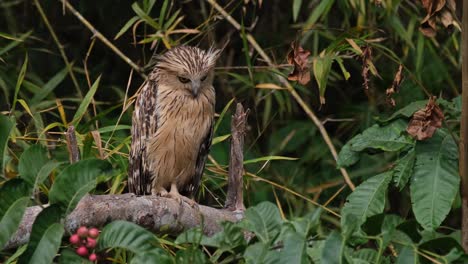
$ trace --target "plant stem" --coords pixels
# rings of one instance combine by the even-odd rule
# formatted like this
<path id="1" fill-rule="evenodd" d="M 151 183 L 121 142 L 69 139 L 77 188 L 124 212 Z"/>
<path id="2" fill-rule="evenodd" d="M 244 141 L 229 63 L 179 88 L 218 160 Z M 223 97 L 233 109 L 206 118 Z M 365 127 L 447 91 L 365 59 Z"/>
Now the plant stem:
<path id="1" fill-rule="evenodd" d="M 468 109 L 468 37 L 467 33 L 468 27 L 468 2 L 463 0 L 462 37 L 462 104 L 461 125 L 459 149 L 459 171 L 461 179 L 462 212 L 462 243 L 465 253 L 468 253 L 468 152 Z"/>

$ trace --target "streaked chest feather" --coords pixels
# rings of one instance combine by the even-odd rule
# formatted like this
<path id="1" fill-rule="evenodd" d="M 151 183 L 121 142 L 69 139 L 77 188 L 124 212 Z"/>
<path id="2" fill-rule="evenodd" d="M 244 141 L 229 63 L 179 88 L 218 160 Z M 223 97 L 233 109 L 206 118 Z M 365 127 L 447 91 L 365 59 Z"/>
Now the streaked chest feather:
<path id="1" fill-rule="evenodd" d="M 207 89 L 201 92 L 197 98 L 193 98 L 192 96 L 185 93 L 172 90 L 163 89 L 159 89 L 157 108 L 156 109 L 158 124 L 158 128 L 154 137 L 149 140 L 149 150 L 148 154 L 151 165 L 151 169 L 154 173 L 153 177 L 157 177 L 154 183 L 166 188 L 177 178 L 177 182 L 181 185 L 186 184 L 194 174 L 196 161 L 200 145 L 207 135 L 212 123 L 214 114 L 214 89 Z"/>

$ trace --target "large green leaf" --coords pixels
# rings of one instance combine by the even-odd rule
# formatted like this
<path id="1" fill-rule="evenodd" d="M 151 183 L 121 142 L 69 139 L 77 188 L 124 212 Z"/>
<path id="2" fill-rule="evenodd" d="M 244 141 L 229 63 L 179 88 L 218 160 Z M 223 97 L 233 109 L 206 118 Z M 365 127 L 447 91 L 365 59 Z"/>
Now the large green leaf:
<path id="1" fill-rule="evenodd" d="M 43 264 L 51 263 L 58 251 L 64 231 L 64 227 L 60 222 L 63 212 L 59 205 L 51 205 L 40 212 L 34 222 L 29 240 L 28 246 L 24 254 L 20 258 L 18 263 L 45 263 Z"/>
<path id="2" fill-rule="evenodd" d="M 70 165 L 61 172 L 57 177 L 49 193 L 49 198 L 51 203 L 59 203 L 66 208 L 67 213 L 73 210 L 76 205 L 83 196 L 94 188 L 97 183 L 97 178 L 112 168 L 111 167 L 110 163 L 103 160 L 95 159 L 86 159 Z"/>
<path id="3" fill-rule="evenodd" d="M 247 229 L 255 233 L 259 240 L 264 243 L 268 243 L 276 236 L 279 231 L 282 221 L 279 210 L 273 203 L 269 202 L 263 202 L 255 206 L 251 207 L 246 210 L 245 217 L 242 222 L 241 225 Z"/>
<path id="4" fill-rule="evenodd" d="M 4 175 L 4 164 L 6 155 L 5 154 L 7 146 L 7 142 L 8 142 L 11 131 L 15 124 L 14 122 L 7 117 L 3 115 L 0 115 L 0 167 L 0 175 Z"/>
<path id="5" fill-rule="evenodd" d="M 328 237 L 326 240 L 322 251 L 320 263 L 325 264 L 336 264 L 345 263 L 344 260 L 345 241 L 341 235 L 341 234 L 335 231 L 333 231 Z"/>
<path id="6" fill-rule="evenodd" d="M 409 179 L 413 172 L 413 167 L 415 162 L 416 154 L 415 156 L 415 151 L 412 149 L 402 158 L 396 163 L 396 165 L 393 170 L 393 180 L 395 184 L 395 186 L 399 188 L 400 191 L 405 187 Z"/>
<path id="7" fill-rule="evenodd" d="M 97 250 L 103 250 L 109 248 L 123 248 L 131 251 L 138 254 L 148 251 L 154 248 L 154 246 L 159 244 L 157 238 L 150 232 L 142 227 L 130 222 L 122 221 L 115 221 L 105 226 L 98 239 Z"/>
<path id="8" fill-rule="evenodd" d="M 283 244 L 283 248 L 280 253 L 279 259 L 279 263 L 291 263 L 302 264 L 308 263 L 308 259 L 306 251 L 307 245 L 307 241 L 305 235 L 292 230 L 287 232 L 284 236 Z"/>
<path id="9" fill-rule="evenodd" d="M 345 144 L 338 155 L 337 167 L 344 167 L 351 166 L 359 160 L 360 156 L 359 152 L 364 151 L 367 149 L 374 149 L 391 152 L 400 150 L 406 147 L 414 145 L 414 140 L 405 133 L 407 124 L 402 120 L 398 120 L 383 126 L 376 124 L 370 127 L 354 137 Z"/>
<path id="10" fill-rule="evenodd" d="M 42 168 L 49 160 L 47 156 L 47 150 L 41 145 L 33 145 L 24 151 L 20 157 L 18 168 L 19 176 L 32 186 L 34 186 L 36 182 L 36 178 L 39 172 Z"/>
<path id="11" fill-rule="evenodd" d="M 398 257 L 396 261 L 397 264 L 415 264 L 419 263 L 418 254 L 416 253 L 416 249 L 408 246 L 403 246 L 400 251 L 398 255 Z"/>
<path id="12" fill-rule="evenodd" d="M 247 264 L 272 264 L 279 263 L 280 252 L 279 252 L 275 250 L 269 250 L 270 246 L 269 245 L 262 242 L 257 242 L 247 247 L 243 254 L 244 259 Z"/>
<path id="13" fill-rule="evenodd" d="M 30 191 L 28 184 L 24 181 L 20 179 L 12 179 L 14 180 L 7 181 L 0 189 L 0 248 L 3 248 L 10 238 L 15 232 L 19 225 L 26 208 L 30 201 L 29 197 Z"/>
<path id="14" fill-rule="evenodd" d="M 410 146 L 414 144 L 414 140 L 405 133 L 407 124 L 402 120 L 397 120 L 385 126 L 374 125 L 364 131 L 353 139 L 350 148 L 353 151 L 362 151 L 369 148 L 372 149 L 378 149 L 384 151 L 397 151 L 407 146 Z"/>
<path id="15" fill-rule="evenodd" d="M 343 228 L 348 225 L 360 225 L 365 222 L 367 218 L 377 214 L 382 213 L 385 206 L 387 189 L 391 178 L 391 172 L 387 172 L 371 177 L 361 184 L 348 196 L 347 201 L 342 210 L 341 224 Z"/>
<path id="16" fill-rule="evenodd" d="M 435 229 L 440 225 L 450 211 L 451 207 L 459 188 L 458 161 L 458 150 L 453 138 L 449 133 L 440 128 L 431 138 L 425 141 L 419 141 L 416 145 L 416 162 L 410 188 L 413 207 L 413 211 L 418 222 L 422 225 L 424 229 Z"/>

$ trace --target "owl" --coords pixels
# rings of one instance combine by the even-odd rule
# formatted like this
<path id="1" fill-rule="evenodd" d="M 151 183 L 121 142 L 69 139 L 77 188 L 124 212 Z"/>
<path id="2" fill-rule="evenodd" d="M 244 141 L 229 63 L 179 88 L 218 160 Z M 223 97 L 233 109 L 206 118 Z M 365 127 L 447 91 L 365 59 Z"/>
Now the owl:
<path id="1" fill-rule="evenodd" d="M 214 67 L 221 51 L 216 49 L 203 50 L 197 47 L 185 46 L 180 46 L 171 49 L 156 58 L 156 65 L 149 76 L 136 100 L 132 120 L 131 134 L 132 138 L 129 159 L 129 177 L 128 184 L 130 192 L 140 195 L 159 195 L 174 198 L 180 200 L 187 197 L 194 197 L 198 190 L 213 136 L 213 128 L 215 100 L 215 90 L 213 86 L 214 72 Z"/>

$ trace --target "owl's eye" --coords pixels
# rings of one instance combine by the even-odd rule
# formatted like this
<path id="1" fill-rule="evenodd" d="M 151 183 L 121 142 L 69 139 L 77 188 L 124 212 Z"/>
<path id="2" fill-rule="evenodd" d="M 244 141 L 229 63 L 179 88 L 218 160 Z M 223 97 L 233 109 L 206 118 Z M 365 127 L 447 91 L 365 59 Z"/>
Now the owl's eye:
<path id="1" fill-rule="evenodd" d="M 207 76 L 208 75 L 206 75 L 202 77 L 201 80 L 202 81 L 206 80 Z"/>
<path id="2" fill-rule="evenodd" d="M 188 83 L 190 80 L 187 78 L 181 77 L 179 76 L 178 78 L 181 83 Z"/>

